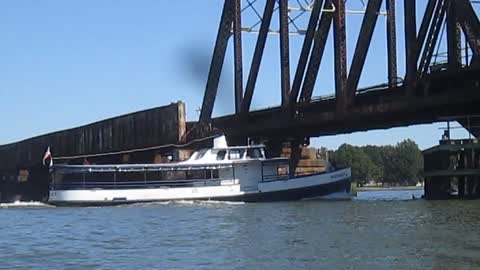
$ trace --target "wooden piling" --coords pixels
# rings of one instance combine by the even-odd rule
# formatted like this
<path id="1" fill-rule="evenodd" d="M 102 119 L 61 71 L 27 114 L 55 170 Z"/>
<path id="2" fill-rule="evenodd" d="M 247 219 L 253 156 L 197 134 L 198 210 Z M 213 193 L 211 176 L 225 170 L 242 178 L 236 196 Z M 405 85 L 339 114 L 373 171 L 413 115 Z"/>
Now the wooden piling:
<path id="1" fill-rule="evenodd" d="M 480 141 L 477 139 L 468 139 L 464 140 L 441 140 L 439 145 L 423 151 L 425 166 L 424 172 L 425 182 L 425 199 L 448 199 L 452 198 L 465 199 L 471 199 L 480 198 Z"/>

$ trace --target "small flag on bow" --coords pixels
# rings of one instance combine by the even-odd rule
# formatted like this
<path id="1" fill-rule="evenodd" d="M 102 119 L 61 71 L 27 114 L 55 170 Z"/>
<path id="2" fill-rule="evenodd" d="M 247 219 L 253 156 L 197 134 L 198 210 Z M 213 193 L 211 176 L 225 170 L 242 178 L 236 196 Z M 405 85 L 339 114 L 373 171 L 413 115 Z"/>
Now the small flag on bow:
<path id="1" fill-rule="evenodd" d="M 46 151 L 42 160 L 42 163 L 45 167 L 47 163 L 47 160 L 49 160 L 48 163 L 50 167 L 53 166 L 53 159 L 50 149 L 50 147 L 48 147 Z"/>

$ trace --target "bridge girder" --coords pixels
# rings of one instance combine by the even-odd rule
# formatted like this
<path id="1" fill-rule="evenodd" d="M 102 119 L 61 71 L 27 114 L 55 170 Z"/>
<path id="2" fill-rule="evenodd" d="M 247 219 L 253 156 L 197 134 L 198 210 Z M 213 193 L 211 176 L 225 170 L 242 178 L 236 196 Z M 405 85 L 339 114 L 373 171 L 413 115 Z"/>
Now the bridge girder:
<path id="1" fill-rule="evenodd" d="M 444 71 L 437 74 L 428 75 L 422 82 L 424 88 L 429 88 L 428 95 L 420 96 L 412 96 L 403 94 L 408 91 L 401 86 L 397 91 L 391 91 L 387 86 L 382 89 L 363 92 L 357 95 L 356 106 L 352 107 L 349 114 L 340 114 L 335 110 L 336 106 L 334 99 L 318 100 L 299 106 L 300 115 L 294 119 L 283 117 L 285 113 L 281 107 L 277 107 L 253 112 L 246 118 L 239 118 L 235 115 L 224 116 L 213 119 L 213 126 L 232 136 L 245 136 L 265 138 L 293 138 L 301 136 L 310 137 L 347 133 L 377 129 L 385 129 L 395 127 L 444 121 L 449 117 L 456 118 L 467 115 L 480 115 L 480 68 L 455 72 Z"/>
<path id="2" fill-rule="evenodd" d="M 288 0 L 265 0 L 265 7 L 260 22 L 260 26 L 246 85 L 243 90 L 241 19 L 242 13 L 241 0 L 226 0 L 221 20 L 204 98 L 200 122 L 211 123 L 213 107 L 228 40 L 233 31 L 235 66 L 235 116 L 231 120 L 245 122 L 256 113 L 250 111 L 257 80 L 272 19 L 274 13 L 279 12 L 280 60 L 280 82 L 281 109 L 279 113 L 286 119 L 301 122 L 306 106 L 313 104 L 312 95 L 322 61 L 329 34 L 333 34 L 335 81 L 335 93 L 334 108 L 330 108 L 332 114 L 346 115 L 355 113 L 359 97 L 359 84 L 379 14 L 387 15 L 386 32 L 388 66 L 387 91 L 400 91 L 405 95 L 414 98 L 425 98 L 432 89 L 424 86 L 429 84 L 432 60 L 440 39 L 442 26 L 446 23 L 448 51 L 447 72 L 463 72 L 471 63 L 462 64 L 461 51 L 461 31 L 465 34 L 469 48 L 472 52 L 472 65 L 476 65 L 480 56 L 480 22 L 469 0 L 428 0 L 418 31 L 415 20 L 404 18 L 405 51 L 405 76 L 402 83 L 398 79 L 397 68 L 395 0 L 370 0 L 366 6 L 351 64 L 347 73 L 346 15 L 345 0 L 320 0 L 312 2 L 308 23 L 292 83 L 290 77 L 289 23 L 294 22 L 289 16 Z M 404 13 L 405 18 L 416 18 L 416 1 L 404 0 Z M 380 10 L 384 1 L 386 8 L 385 14 Z"/>

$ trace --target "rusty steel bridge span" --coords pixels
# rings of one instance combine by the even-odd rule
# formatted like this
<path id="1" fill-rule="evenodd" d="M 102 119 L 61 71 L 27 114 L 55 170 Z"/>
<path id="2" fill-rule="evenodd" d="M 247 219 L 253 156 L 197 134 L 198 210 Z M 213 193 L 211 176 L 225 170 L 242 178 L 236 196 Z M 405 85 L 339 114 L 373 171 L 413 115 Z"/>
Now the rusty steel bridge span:
<path id="1" fill-rule="evenodd" d="M 416 0 L 404 0 L 401 11 L 395 6 L 401 1 L 389 0 L 367 0 L 361 12 L 348 11 L 345 0 L 290 1 L 286 0 L 225 0 L 203 100 L 198 128 L 201 133 L 216 128 L 233 137 L 282 138 L 302 138 L 452 120 L 457 120 L 476 136 L 480 136 L 478 115 L 480 115 L 480 22 L 475 10 L 477 2 L 466 0 L 427 0 L 424 9 L 418 10 Z M 384 84 L 360 89 L 359 85 L 362 75 L 374 32 L 378 26 L 379 16 L 386 16 L 385 30 L 387 70 Z M 220 78 L 229 44 L 233 44 L 235 114 L 212 118 L 212 113 L 216 98 Z M 279 40 L 279 51 L 280 89 L 257 89 L 257 81 L 264 79 L 259 75 L 268 36 L 273 33 Z M 320 65 L 324 60 L 328 37 L 333 34 L 334 52 L 334 95 L 327 97 L 313 97 L 312 93 L 319 73 Z M 281 105 L 263 110 L 251 110 L 252 99 L 255 91 L 280 91 Z M 348 54 L 346 17 L 351 12 L 363 17 L 353 53 Z M 252 60 L 248 70 L 244 70 L 243 56 L 245 52 L 241 37 L 244 32 L 254 32 L 258 35 L 254 48 Z M 298 59 L 292 59 L 290 40 L 293 32 L 300 34 L 303 41 Z M 254 7 L 259 20 L 255 27 L 246 27 L 242 23 L 245 11 Z M 309 18 L 305 30 L 299 30 L 292 11 L 301 11 Z M 438 51 L 443 42 L 445 61 L 438 62 Z M 272 20 L 278 18 L 278 30 L 272 30 Z M 405 74 L 399 75 L 399 62 L 404 63 Z M 400 33 L 397 21 L 404 21 Z M 398 46 L 397 39 L 401 34 L 403 42 Z M 416 18 L 420 18 L 418 25 Z"/>

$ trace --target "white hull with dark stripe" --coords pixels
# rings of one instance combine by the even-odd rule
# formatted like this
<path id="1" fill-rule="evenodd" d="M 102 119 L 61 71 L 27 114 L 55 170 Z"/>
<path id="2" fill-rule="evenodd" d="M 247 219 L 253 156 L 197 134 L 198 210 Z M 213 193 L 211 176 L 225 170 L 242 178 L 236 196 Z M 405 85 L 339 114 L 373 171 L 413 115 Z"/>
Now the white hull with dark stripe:
<path id="1" fill-rule="evenodd" d="M 204 182 L 192 183 L 193 186 L 183 187 L 150 187 L 128 188 L 100 188 L 78 189 L 54 189 L 50 191 L 49 203 L 55 205 L 109 205 L 131 203 L 183 200 L 212 200 L 258 202 L 276 201 L 297 200 L 317 198 L 331 194 L 341 192 L 349 194 L 350 190 L 350 180 L 351 174 L 350 169 L 344 169 L 331 172 L 304 176 L 281 180 L 263 181 L 259 180 L 256 185 L 243 186 L 240 179 L 229 179 L 216 182 L 215 184 Z"/>
<path id="2" fill-rule="evenodd" d="M 50 188 L 49 203 L 57 205 L 101 205 L 129 203 L 182 200 L 220 200 L 254 202 L 309 199 L 338 192 L 350 192 L 351 169 L 345 169 L 323 173 L 294 177 L 290 177 L 289 159 L 283 158 L 266 158 L 264 145 L 255 145 L 228 147 L 224 136 L 215 139 L 213 149 L 202 149 L 196 152 L 186 161 L 176 163 L 156 164 L 87 165 L 55 165 L 51 167 L 52 182 Z"/>

